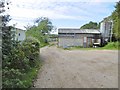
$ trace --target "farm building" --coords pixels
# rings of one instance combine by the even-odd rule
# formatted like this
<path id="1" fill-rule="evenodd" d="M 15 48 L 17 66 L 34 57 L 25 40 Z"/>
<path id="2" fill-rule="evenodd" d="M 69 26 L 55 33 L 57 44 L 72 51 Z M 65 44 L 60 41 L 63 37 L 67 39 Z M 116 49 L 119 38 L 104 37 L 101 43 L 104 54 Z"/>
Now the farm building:
<path id="1" fill-rule="evenodd" d="M 53 40 L 53 42 L 58 40 L 58 35 L 51 34 L 49 37 L 49 41 L 52 42 Z"/>
<path id="2" fill-rule="evenodd" d="M 112 33 L 113 21 L 110 19 L 106 19 L 102 20 L 100 24 L 100 28 L 99 30 L 95 29 L 83 29 L 67 28 L 59 28 L 58 31 L 58 46 L 61 47 L 77 46 L 88 47 L 92 46 L 96 44 L 97 45 L 104 46 L 107 42 L 112 41 L 113 31 Z"/>
<path id="3" fill-rule="evenodd" d="M 66 48 L 67 47 L 74 46 L 89 47 L 93 45 L 95 43 L 96 43 L 100 44 L 101 42 L 101 34 L 99 30 L 93 29 L 83 29 L 79 30 L 81 29 L 67 28 L 59 28 L 58 31 L 58 46 L 61 47 Z"/>

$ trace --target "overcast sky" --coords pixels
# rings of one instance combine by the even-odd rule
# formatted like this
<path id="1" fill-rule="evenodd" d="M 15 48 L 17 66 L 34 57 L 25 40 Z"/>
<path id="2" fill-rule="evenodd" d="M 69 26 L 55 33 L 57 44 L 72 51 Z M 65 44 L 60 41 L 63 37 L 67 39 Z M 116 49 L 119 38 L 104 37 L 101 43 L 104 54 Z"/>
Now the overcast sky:
<path id="1" fill-rule="evenodd" d="M 25 27 L 28 23 L 31 25 L 33 24 L 35 19 L 39 17 L 47 17 L 52 21 L 53 25 L 57 27 L 57 28 L 62 27 L 79 27 L 86 23 L 87 23 L 90 21 L 99 22 L 104 18 L 110 15 L 115 9 L 114 7 L 116 3 L 119 0 L 9 0 L 12 2 L 10 6 L 10 10 L 7 12 L 11 15 L 12 19 L 10 22 L 10 24 L 16 24 L 17 27 L 23 28 L 24 25 Z"/>

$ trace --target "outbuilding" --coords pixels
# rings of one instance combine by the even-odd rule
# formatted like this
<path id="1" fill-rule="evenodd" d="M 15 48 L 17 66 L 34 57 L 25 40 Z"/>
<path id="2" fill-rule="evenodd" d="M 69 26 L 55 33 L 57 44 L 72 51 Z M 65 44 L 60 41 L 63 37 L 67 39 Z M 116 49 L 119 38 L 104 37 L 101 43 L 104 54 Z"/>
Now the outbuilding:
<path id="1" fill-rule="evenodd" d="M 93 46 L 94 43 L 96 43 L 100 44 L 101 42 L 101 34 L 99 30 L 95 29 L 82 29 L 68 28 L 59 28 L 58 31 L 58 46 L 61 47 L 65 48 L 73 46 L 89 47 Z"/>

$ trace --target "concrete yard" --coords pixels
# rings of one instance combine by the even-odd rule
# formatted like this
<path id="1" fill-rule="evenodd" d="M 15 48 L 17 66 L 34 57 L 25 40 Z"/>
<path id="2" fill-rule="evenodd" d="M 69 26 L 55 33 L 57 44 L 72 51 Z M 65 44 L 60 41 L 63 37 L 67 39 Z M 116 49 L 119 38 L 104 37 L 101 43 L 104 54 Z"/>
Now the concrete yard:
<path id="1" fill-rule="evenodd" d="M 116 50 L 64 50 L 56 47 L 56 46 L 52 46 L 50 47 L 46 47 L 42 48 L 40 53 L 40 57 L 43 62 L 43 66 L 42 67 L 39 71 L 37 79 L 34 83 L 35 88 L 118 88 L 118 51 Z"/>

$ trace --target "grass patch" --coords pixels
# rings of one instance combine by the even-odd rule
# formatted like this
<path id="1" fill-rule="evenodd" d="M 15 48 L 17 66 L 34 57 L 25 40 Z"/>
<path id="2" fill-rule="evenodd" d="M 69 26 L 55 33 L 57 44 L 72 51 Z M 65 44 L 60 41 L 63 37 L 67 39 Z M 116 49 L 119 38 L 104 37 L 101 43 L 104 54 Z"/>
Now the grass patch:
<path id="1" fill-rule="evenodd" d="M 109 42 L 108 44 L 103 47 L 103 49 L 107 49 L 114 50 L 118 50 L 119 49 L 120 51 L 120 42 Z"/>
<path id="2" fill-rule="evenodd" d="M 48 45 L 50 48 L 50 46 L 54 46 L 56 44 L 53 43 Z"/>
<path id="3" fill-rule="evenodd" d="M 78 46 L 71 47 L 63 48 L 65 50 L 120 50 L 120 42 L 109 42 L 108 44 L 103 47 L 99 47 L 95 48 L 91 47 L 89 48 L 85 48 Z M 60 46 L 60 48 L 61 48 L 61 47 Z"/>
<path id="4" fill-rule="evenodd" d="M 48 43 L 43 43 L 45 44 L 41 44 L 40 47 L 41 48 L 46 46 L 50 44 Z"/>

